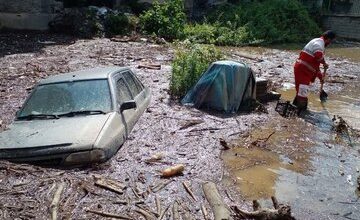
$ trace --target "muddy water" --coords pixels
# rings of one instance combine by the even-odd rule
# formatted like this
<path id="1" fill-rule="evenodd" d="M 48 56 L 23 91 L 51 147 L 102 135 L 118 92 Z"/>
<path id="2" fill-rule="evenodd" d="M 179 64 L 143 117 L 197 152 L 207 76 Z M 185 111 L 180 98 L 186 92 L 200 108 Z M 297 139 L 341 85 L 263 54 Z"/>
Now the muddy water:
<path id="1" fill-rule="evenodd" d="M 238 141 L 238 146 L 226 152 L 222 155 L 231 176 L 223 181 L 236 183 L 239 190 L 246 200 L 259 199 L 265 206 L 270 205 L 269 198 L 274 195 L 282 202 L 290 204 L 297 219 L 340 219 L 346 216 L 352 219 L 360 219 L 360 201 L 356 186 L 356 179 L 359 175 L 360 163 L 358 156 L 359 142 L 354 142 L 351 148 L 346 137 L 340 142 L 335 140 L 335 133 L 331 130 L 331 126 L 323 126 L 323 124 L 330 125 L 331 121 L 322 114 L 314 112 L 305 119 L 289 119 L 277 118 L 269 124 L 255 129 L 246 137 L 241 137 Z"/>
<path id="2" fill-rule="evenodd" d="M 344 118 L 353 129 L 360 129 L 360 95 L 359 79 L 342 77 L 329 82 L 324 86 L 330 95 L 326 103 L 320 103 L 318 92 L 319 85 L 315 84 L 309 99 L 310 112 L 303 118 L 286 119 L 276 116 L 268 123 L 258 127 L 254 127 L 249 133 L 241 136 L 236 142 L 236 147 L 223 153 L 222 157 L 231 175 L 224 180 L 227 184 L 236 184 L 241 194 L 248 200 L 258 199 L 266 206 L 271 206 L 269 196 L 276 196 L 279 201 L 290 204 L 296 219 L 360 219 L 360 196 L 356 188 L 356 179 L 360 174 L 360 161 L 359 156 L 360 145 L 358 136 L 355 131 L 349 134 L 337 135 L 332 128 L 333 124 L 332 119 L 333 115 L 338 115 Z M 360 48 L 345 49 L 334 49 L 329 51 L 330 56 L 346 56 L 350 55 L 349 59 L 355 60 L 360 58 Z M 295 94 L 294 88 L 290 85 L 288 89 L 281 89 L 282 99 L 292 100 Z M 342 90 L 333 90 L 334 84 L 338 87 L 339 82 L 344 85 Z"/>

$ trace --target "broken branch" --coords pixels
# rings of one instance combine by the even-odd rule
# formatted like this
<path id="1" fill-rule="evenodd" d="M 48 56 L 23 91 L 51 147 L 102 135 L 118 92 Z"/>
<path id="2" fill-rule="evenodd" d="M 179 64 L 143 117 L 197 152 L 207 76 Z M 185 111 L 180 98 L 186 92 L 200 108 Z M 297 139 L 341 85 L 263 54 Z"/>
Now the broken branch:
<path id="1" fill-rule="evenodd" d="M 100 178 L 96 180 L 95 185 L 103 188 L 114 192 L 119 194 L 123 194 L 123 190 L 127 187 L 125 185 L 113 180 L 102 178 Z"/>
<path id="2" fill-rule="evenodd" d="M 112 218 L 121 219 L 131 220 L 132 218 L 127 216 L 116 214 L 105 212 L 104 212 L 93 210 L 86 209 L 86 212 L 88 212 L 99 215 L 104 217 L 108 217 Z"/>
<path id="3" fill-rule="evenodd" d="M 202 204 L 201 207 L 202 212 L 204 219 L 204 220 L 208 220 L 208 213 L 205 206 Z"/>
<path id="4" fill-rule="evenodd" d="M 55 193 L 52 201 L 50 206 L 51 212 L 51 218 L 52 220 L 56 220 L 57 218 L 58 207 L 61 195 L 64 189 L 65 185 L 65 183 L 60 183 L 58 188 L 57 189 Z"/>
<path id="5" fill-rule="evenodd" d="M 198 200 L 196 198 L 192 191 L 186 183 L 187 182 L 184 182 L 182 183 L 184 187 L 191 197 L 196 201 Z"/>
<path id="6" fill-rule="evenodd" d="M 212 209 L 214 214 L 215 220 L 226 220 L 230 219 L 230 212 L 223 201 L 217 189 L 215 184 L 211 182 L 207 182 L 203 184 L 203 188 L 205 196 L 210 205 L 210 206 Z"/>
<path id="7" fill-rule="evenodd" d="M 168 210 L 170 206 L 169 204 L 161 213 L 158 219 L 158 220 L 162 220 Z"/>

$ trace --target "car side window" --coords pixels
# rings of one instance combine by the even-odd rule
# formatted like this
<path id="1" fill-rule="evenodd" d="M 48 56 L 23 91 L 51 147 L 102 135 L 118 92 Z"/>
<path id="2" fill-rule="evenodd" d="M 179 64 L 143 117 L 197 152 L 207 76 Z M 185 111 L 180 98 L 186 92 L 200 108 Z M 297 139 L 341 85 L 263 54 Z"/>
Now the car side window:
<path id="1" fill-rule="evenodd" d="M 117 91 L 118 95 L 117 98 L 117 102 L 121 104 L 122 103 L 127 101 L 132 100 L 131 94 L 126 84 L 124 79 L 122 78 L 120 78 L 116 83 Z"/>
<path id="2" fill-rule="evenodd" d="M 141 92 L 143 88 L 141 84 L 139 82 L 133 75 L 133 74 L 128 71 L 126 72 L 124 72 L 123 75 L 125 79 L 128 84 L 132 94 L 133 94 L 134 97 L 140 93 Z"/>

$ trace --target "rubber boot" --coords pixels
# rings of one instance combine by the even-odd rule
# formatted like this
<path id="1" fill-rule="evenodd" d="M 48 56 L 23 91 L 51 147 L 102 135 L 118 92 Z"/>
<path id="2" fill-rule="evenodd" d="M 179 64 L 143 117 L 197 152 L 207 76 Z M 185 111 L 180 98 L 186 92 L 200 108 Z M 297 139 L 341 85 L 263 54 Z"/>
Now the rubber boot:
<path id="1" fill-rule="evenodd" d="M 295 97 L 293 101 L 293 104 L 297 107 L 298 111 L 297 112 L 298 116 L 299 116 L 304 112 L 307 110 L 308 102 L 307 98 L 306 100 L 302 99 L 297 99 L 297 97 Z"/>

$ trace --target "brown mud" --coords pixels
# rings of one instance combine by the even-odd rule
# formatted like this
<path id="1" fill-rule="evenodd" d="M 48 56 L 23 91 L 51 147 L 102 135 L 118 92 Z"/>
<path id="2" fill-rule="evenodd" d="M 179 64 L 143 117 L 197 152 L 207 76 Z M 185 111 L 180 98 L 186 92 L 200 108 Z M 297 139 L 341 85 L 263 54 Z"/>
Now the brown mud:
<path id="1" fill-rule="evenodd" d="M 156 211 L 156 197 L 160 198 L 161 210 L 169 208 L 163 219 L 171 219 L 173 205 L 178 203 L 181 216 L 202 219 L 201 205 L 204 205 L 212 217 L 201 186 L 206 181 L 212 181 L 216 183 L 226 203 L 247 209 L 251 206 L 249 198 L 259 198 L 257 191 L 265 192 L 259 196 L 265 198 L 278 193 L 266 186 L 255 188 L 248 186 L 244 189 L 233 183 L 238 175 L 252 177 L 252 164 L 260 162 L 264 167 L 268 164 L 274 172 L 261 171 L 261 176 L 266 176 L 267 185 L 276 185 L 284 175 L 276 174 L 277 170 L 288 169 L 302 175 L 311 175 L 315 165 L 311 161 L 316 160 L 316 149 L 307 146 L 313 146 L 312 136 L 313 124 L 304 122 L 303 119 L 293 119 L 296 123 L 282 118 L 274 111 L 275 103 L 266 104 L 269 114 L 241 114 L 223 117 L 219 114 L 210 114 L 194 109 L 188 109 L 171 100 L 168 94 L 168 88 L 171 71 L 170 63 L 173 57 L 172 45 L 158 45 L 148 42 L 114 42 L 107 39 L 80 40 L 58 35 L 36 34 L 9 34 L 0 34 L 0 75 L 0 122 L 2 131 L 13 120 L 15 113 L 38 80 L 49 75 L 98 66 L 111 65 L 130 66 L 139 77 L 152 90 L 152 100 L 150 106 L 137 123 L 129 138 L 114 158 L 103 164 L 81 169 L 56 169 L 0 162 L 0 219 L 50 219 L 50 204 L 61 182 L 66 183 L 59 202 L 59 218 L 72 219 L 102 219 L 104 218 L 87 210 L 126 215 L 134 219 L 144 219 L 138 210 L 145 210 L 153 216 Z M 275 49 L 233 48 L 222 48 L 230 59 L 247 62 L 260 76 L 272 80 L 272 88 L 281 88 L 284 83 L 293 83 L 292 65 L 298 53 Z M 358 63 L 341 58 L 329 58 L 330 70 L 329 79 L 348 81 L 359 78 L 360 70 Z M 123 183 L 126 187 L 123 194 L 118 194 L 94 185 L 96 177 L 104 177 Z M 160 178 L 160 171 L 175 164 L 185 164 L 183 175 L 165 179 Z M 265 144 L 238 151 L 246 140 L 250 142 L 269 135 L 274 131 L 270 143 L 277 140 L 276 144 Z M 325 216 L 312 218 L 303 202 L 294 209 L 294 215 L 300 219 L 320 219 Z M 234 168 L 229 167 L 234 151 L 241 160 L 235 166 L 251 169 L 239 174 L 234 173 Z M 335 83 L 328 83 L 327 88 L 330 93 L 334 94 L 342 90 L 345 84 Z M 161 70 L 143 69 L 137 67 L 143 63 L 152 63 L 161 64 Z M 147 160 L 157 153 L 162 153 L 164 159 L 148 164 Z M 229 151 L 222 151 L 221 139 L 236 147 Z M 195 195 L 196 202 L 187 192 L 183 185 L 184 180 Z M 260 60 L 245 58 L 238 53 L 249 53 Z M 203 122 L 183 129 L 186 124 L 194 120 Z M 293 202 L 291 198 L 281 197 L 280 201 Z M 250 179 L 249 182 L 262 182 L 262 180 Z M 295 136 L 291 129 L 299 129 Z M 336 215 L 328 214 L 332 219 L 336 219 Z M 162 183 L 168 183 L 162 188 L 158 185 Z M 267 124 L 264 130 L 256 130 Z M 220 160 L 228 155 L 230 159 Z M 308 185 L 304 185 L 303 189 L 308 189 Z M 355 151 L 352 155 L 358 157 Z"/>

